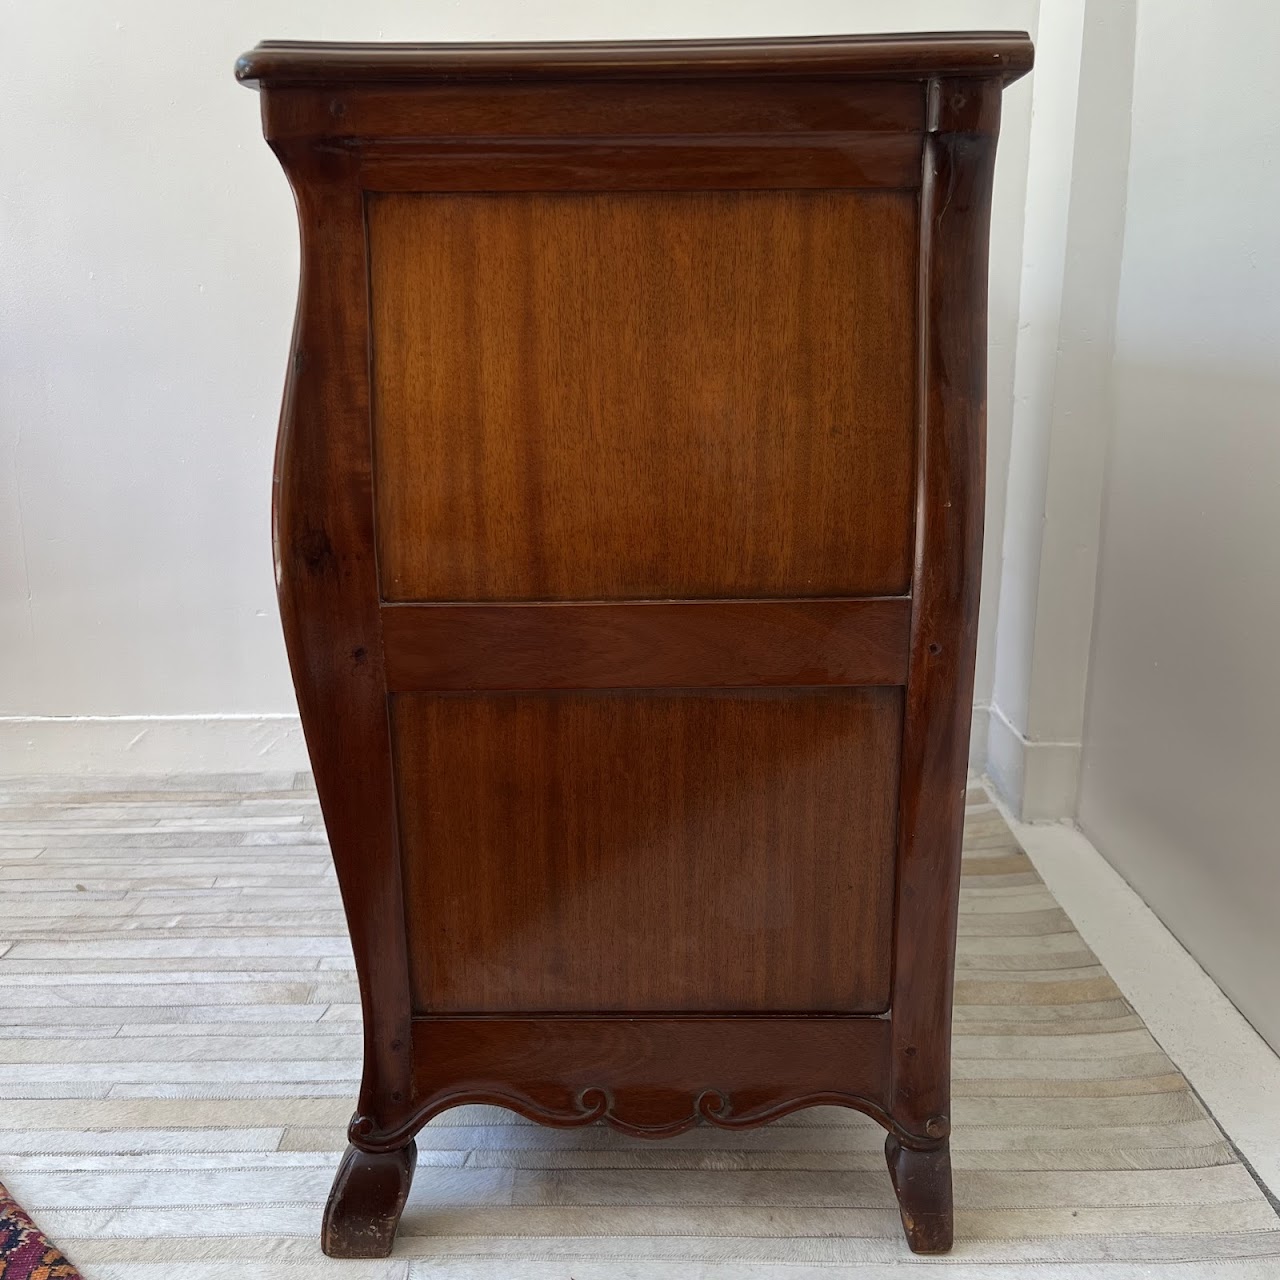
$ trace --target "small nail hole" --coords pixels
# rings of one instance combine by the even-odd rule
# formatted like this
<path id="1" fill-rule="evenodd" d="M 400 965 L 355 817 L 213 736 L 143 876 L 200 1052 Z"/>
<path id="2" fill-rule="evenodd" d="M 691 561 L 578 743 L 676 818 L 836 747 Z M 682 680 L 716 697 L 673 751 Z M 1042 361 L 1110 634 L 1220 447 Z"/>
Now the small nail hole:
<path id="1" fill-rule="evenodd" d="M 932 655 L 937 655 L 941 653 L 942 647 L 938 642 L 929 643 L 928 652 Z"/>

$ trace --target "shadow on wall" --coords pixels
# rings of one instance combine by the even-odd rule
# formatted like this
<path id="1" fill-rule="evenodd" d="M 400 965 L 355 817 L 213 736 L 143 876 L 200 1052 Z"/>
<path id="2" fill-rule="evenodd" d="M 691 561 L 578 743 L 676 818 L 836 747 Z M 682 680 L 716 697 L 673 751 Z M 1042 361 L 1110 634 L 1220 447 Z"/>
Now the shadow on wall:
<path id="1" fill-rule="evenodd" d="M 1272 370 L 1116 363 L 1113 375 L 1114 422 L 1104 513 L 1079 812 L 1080 825 L 1276 1049 L 1280 1049 L 1280 1008 L 1274 999 L 1274 974 L 1280 970 L 1280 857 L 1276 857 L 1280 764 L 1280 379 Z"/>

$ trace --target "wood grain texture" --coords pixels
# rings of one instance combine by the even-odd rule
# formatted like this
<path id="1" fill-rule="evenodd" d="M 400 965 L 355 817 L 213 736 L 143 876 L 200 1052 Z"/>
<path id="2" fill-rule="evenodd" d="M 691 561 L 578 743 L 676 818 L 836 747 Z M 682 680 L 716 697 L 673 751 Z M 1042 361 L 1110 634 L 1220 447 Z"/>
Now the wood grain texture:
<path id="1" fill-rule="evenodd" d="M 902 691 L 887 688 L 820 692 L 397 696 L 392 705 L 414 1007 L 417 1013 L 788 1011 L 880 1012 L 888 1003 L 897 763 Z"/>
<path id="2" fill-rule="evenodd" d="M 922 148 L 920 134 L 842 131 L 825 134 L 647 138 L 633 141 L 610 138 L 513 138 L 500 140 L 454 139 L 368 142 L 359 147 L 361 185 L 370 192 L 669 191 L 752 191 L 779 185 L 793 191 L 843 189 L 908 191 L 919 187 Z"/>
<path id="3" fill-rule="evenodd" d="M 497 1101 L 551 1124 L 608 1123 L 654 1137 L 697 1121 L 750 1126 L 816 1100 L 861 1107 L 892 1132 L 888 1156 L 910 1246 L 938 1250 L 950 1243 L 950 1008 L 982 531 L 986 257 L 1000 89 L 1031 66 L 1031 44 L 1020 32 L 963 35 L 537 46 L 264 46 L 240 62 L 239 77 L 264 86 L 264 128 L 294 183 L 303 235 L 303 283 L 277 461 L 277 558 L 285 634 L 361 981 L 366 1059 L 352 1146 L 389 1159 L 344 1163 L 334 1194 L 357 1193 L 365 1249 L 386 1249 L 407 1183 L 407 1143 L 430 1115 L 459 1101 Z"/>
<path id="4" fill-rule="evenodd" d="M 646 139 L 789 138 L 799 141 L 809 134 L 907 134 L 922 139 L 926 90 L 920 82 L 823 80 L 816 82 L 647 82 L 638 80 L 606 83 L 575 81 L 536 83 L 362 85 L 296 89 L 268 96 L 265 126 L 273 139 L 345 140 L 366 148 L 372 141 L 412 140 L 422 146 L 439 139 L 557 139 L 616 143 Z"/>
<path id="5" fill-rule="evenodd" d="M 497 600 L 901 594 L 909 583 L 914 471 L 915 201 L 904 194 L 765 193 L 372 197 L 369 203 L 379 558 L 383 595 L 390 600 Z"/>
<path id="6" fill-rule="evenodd" d="M 381 614 L 388 689 L 397 693 L 434 691 L 860 685 L 905 683 L 911 608 L 908 597 L 807 601 L 628 602 L 623 604 L 385 605 Z"/>
<path id="7" fill-rule="evenodd" d="M 901 774 L 894 986 L 892 1111 L 923 1147 L 947 1138 L 949 1128 L 951 1005 L 964 806 L 977 634 L 984 507 L 986 357 L 986 294 L 990 208 L 1000 96 L 998 83 L 966 84 L 938 80 L 931 88 L 931 117 L 922 194 L 921 313 L 925 318 L 919 371 L 922 403 L 916 561 L 912 591 L 913 613 Z"/>
<path id="8" fill-rule="evenodd" d="M 413 1024 L 419 1123 L 451 1106 L 475 1101 L 506 1106 L 538 1122 L 563 1128 L 602 1122 L 634 1137 L 667 1138 L 704 1123 L 727 1129 L 746 1129 L 812 1104 L 853 1106 L 892 1124 L 884 1109 L 883 1088 L 889 1031 L 882 1020 L 844 1017 L 771 1019 L 737 1015 L 733 1017 L 419 1018 Z"/>
<path id="9" fill-rule="evenodd" d="M 302 235 L 301 278 L 289 368 L 276 448 L 273 501 L 273 536 L 281 620 L 298 704 L 359 971 L 365 1032 L 364 1064 L 357 1116 L 365 1126 L 393 1123 L 409 1105 L 412 1066 L 398 844 L 374 554 L 364 265 L 361 200 L 347 157 L 318 157 L 305 148 L 280 147 L 277 152 L 294 189 Z"/>
<path id="10" fill-rule="evenodd" d="M 236 76 L 245 84 L 267 87 L 369 83 L 425 83 L 463 80 L 477 82 L 652 79 L 660 81 L 746 79 L 755 81 L 860 78 L 925 79 L 942 75 L 979 77 L 1005 84 L 1031 70 L 1032 45 L 1025 31 L 953 31 L 949 32 L 748 39 L 609 42 L 552 42 L 521 44 L 363 43 L 265 41 L 237 61 Z"/>

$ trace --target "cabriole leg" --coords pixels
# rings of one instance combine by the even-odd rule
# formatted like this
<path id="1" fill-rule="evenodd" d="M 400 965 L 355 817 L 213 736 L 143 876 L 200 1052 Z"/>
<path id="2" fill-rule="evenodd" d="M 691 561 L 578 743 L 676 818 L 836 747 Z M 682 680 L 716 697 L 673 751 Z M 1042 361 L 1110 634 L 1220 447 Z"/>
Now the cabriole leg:
<path id="1" fill-rule="evenodd" d="M 901 1218 L 908 1245 L 913 1252 L 923 1254 L 945 1253 L 951 1248 L 953 1240 L 953 1199 L 951 1166 L 948 1140 L 929 1150 L 917 1150 L 904 1146 L 894 1134 L 887 1135 L 885 1147 L 887 1163 L 899 1204 Z"/>
<path id="2" fill-rule="evenodd" d="M 416 1142 L 410 1141 L 406 1146 L 387 1153 L 369 1154 L 349 1145 L 338 1169 L 324 1212 L 321 1239 L 322 1250 L 328 1256 L 338 1258 L 381 1258 L 391 1254 L 397 1227 L 408 1195 L 416 1162 Z"/>

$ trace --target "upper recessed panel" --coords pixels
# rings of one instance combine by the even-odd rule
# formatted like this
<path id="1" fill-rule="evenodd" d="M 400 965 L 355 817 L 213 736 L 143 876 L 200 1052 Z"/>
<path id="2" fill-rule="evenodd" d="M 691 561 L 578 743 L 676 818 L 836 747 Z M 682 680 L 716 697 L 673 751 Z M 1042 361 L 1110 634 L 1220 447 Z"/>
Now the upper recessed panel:
<path id="1" fill-rule="evenodd" d="M 802 596 L 904 592 L 910 578 L 914 460 L 916 200 L 909 192 L 737 191 L 721 192 L 374 195 L 368 209 L 379 567 L 383 596 L 392 600 L 519 600 Z"/>

